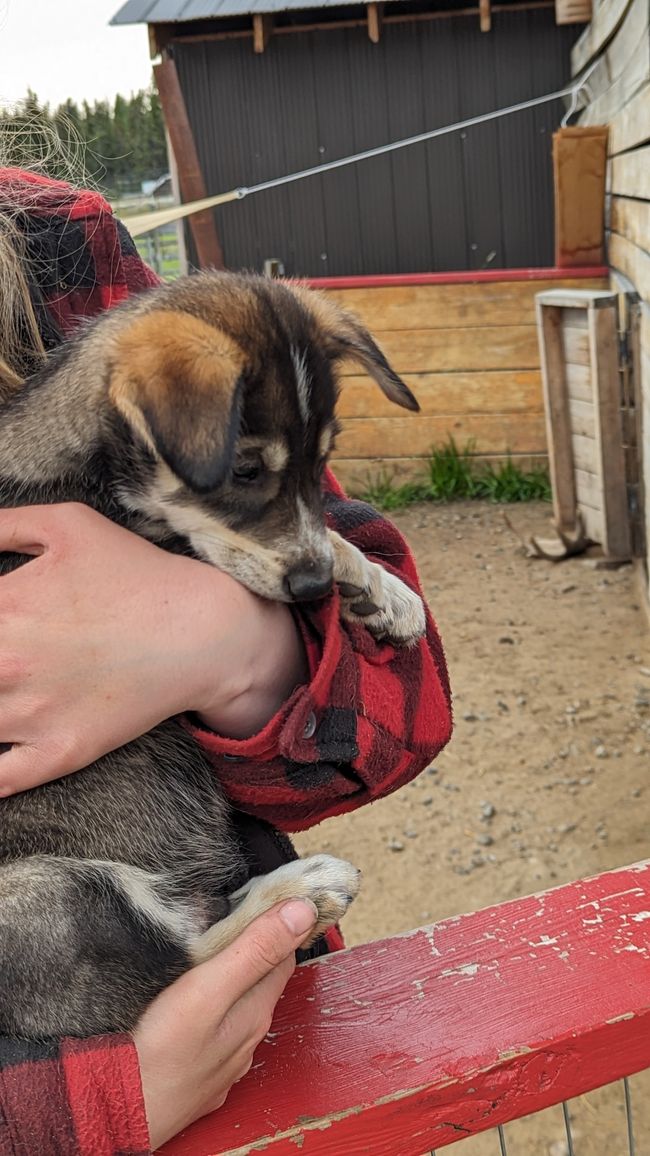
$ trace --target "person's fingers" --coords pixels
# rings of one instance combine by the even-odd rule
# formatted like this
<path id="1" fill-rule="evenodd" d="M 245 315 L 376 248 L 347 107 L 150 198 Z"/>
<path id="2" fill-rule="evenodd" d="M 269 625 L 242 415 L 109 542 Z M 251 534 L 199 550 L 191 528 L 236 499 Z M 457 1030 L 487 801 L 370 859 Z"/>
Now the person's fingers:
<path id="1" fill-rule="evenodd" d="M 235 1030 L 245 1022 L 251 1025 L 250 1045 L 253 1051 L 270 1029 L 275 1007 L 283 992 L 295 968 L 295 955 L 293 950 L 290 955 L 242 995 L 228 1011 L 221 1023 L 222 1030 L 227 1031 L 231 1026 Z"/>
<path id="2" fill-rule="evenodd" d="M 229 1010 L 266 977 L 277 971 L 276 982 L 278 998 L 294 968 L 294 952 L 317 921 L 316 907 L 308 900 L 290 900 L 260 916 L 227 948 L 213 958 L 187 972 L 161 994 L 145 1014 L 144 1020 L 155 1010 L 169 1023 L 177 1016 L 188 1022 L 203 1022 L 210 1031 L 222 1020 Z"/>
<path id="3" fill-rule="evenodd" d="M 33 506 L 0 509 L 0 551 L 31 554 L 39 554 L 43 552 L 46 538 L 45 521 L 46 517 L 51 514 L 51 507 Z"/>
<path id="4" fill-rule="evenodd" d="M 258 917 L 238 937 L 235 942 L 213 959 L 194 969 L 193 975 L 198 991 L 202 987 L 209 989 L 213 970 L 219 977 L 219 992 L 227 1006 L 234 1004 L 249 990 L 285 960 L 292 957 L 296 949 L 316 924 L 318 916 L 317 908 L 310 900 L 292 899 Z"/>
<path id="5" fill-rule="evenodd" d="M 69 773 L 75 768 L 73 753 L 55 741 L 48 745 L 45 751 L 31 745 L 18 743 L 11 744 L 11 736 L 2 734 L 0 738 L 0 798 L 7 797 L 22 791 L 28 790 Z"/>

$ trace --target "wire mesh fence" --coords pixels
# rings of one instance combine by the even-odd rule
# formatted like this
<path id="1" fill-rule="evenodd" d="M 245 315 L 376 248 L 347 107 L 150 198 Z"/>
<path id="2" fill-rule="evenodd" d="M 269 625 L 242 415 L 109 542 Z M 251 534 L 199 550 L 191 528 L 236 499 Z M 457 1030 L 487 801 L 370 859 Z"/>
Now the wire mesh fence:
<path id="1" fill-rule="evenodd" d="M 164 280 L 174 280 L 183 273 L 178 231 L 178 226 L 172 224 L 154 230 L 137 238 L 136 245 L 139 253 L 143 260 Z"/>
<path id="2" fill-rule="evenodd" d="M 607 1085 L 592 1092 L 472 1137 L 462 1137 L 455 1143 L 444 1148 L 429 1149 L 424 1156 L 442 1156 L 443 1151 L 458 1150 L 458 1156 L 650 1156 L 650 1070 L 638 1075 Z"/>

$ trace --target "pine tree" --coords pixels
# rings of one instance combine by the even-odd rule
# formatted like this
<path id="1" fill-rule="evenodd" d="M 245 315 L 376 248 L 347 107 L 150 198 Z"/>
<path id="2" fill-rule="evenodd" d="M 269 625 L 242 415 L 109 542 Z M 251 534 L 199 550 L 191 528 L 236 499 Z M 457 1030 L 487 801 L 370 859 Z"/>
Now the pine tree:
<path id="1" fill-rule="evenodd" d="M 121 193 L 139 191 L 142 180 L 158 178 L 168 170 L 168 163 L 163 118 L 157 93 L 152 88 L 125 96 L 118 95 L 112 104 L 106 101 L 82 102 L 81 108 L 70 98 L 51 111 L 30 88 L 15 108 L 0 110 L 0 124 L 3 134 L 3 153 L 9 165 L 39 165 L 54 177 L 70 176 L 60 155 L 49 147 L 54 133 L 64 144 L 60 154 L 75 152 L 81 142 L 85 150 L 84 164 L 87 174 L 110 198 Z"/>

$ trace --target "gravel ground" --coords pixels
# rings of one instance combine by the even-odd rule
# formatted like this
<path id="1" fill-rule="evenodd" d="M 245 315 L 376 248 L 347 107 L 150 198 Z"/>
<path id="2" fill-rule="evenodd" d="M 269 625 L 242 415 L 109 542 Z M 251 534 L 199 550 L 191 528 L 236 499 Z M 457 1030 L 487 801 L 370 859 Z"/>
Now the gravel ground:
<path id="1" fill-rule="evenodd" d="M 416 781 L 393 796 L 356 813 L 330 820 L 297 840 L 300 851 L 327 850 L 351 859 L 364 871 L 364 888 L 344 923 L 348 944 L 374 939 L 650 856 L 647 763 L 650 746 L 650 633 L 639 578 L 632 568 L 602 569 L 596 557 L 580 557 L 557 564 L 527 558 L 519 536 L 550 535 L 550 507 L 540 503 L 508 507 L 469 503 L 414 506 L 394 518 L 414 549 L 423 583 L 446 646 L 454 695 L 456 730 L 449 748 Z M 583 1138 L 575 1156 L 617 1156 L 627 1152 L 620 1094 L 612 1089 L 583 1099 L 576 1108 L 576 1128 Z M 560 1109 L 513 1126 L 514 1156 L 564 1156 Z M 463 1143 L 462 1156 L 498 1156 L 497 1140 L 484 1137 Z M 644 1143 L 637 1141 L 639 1154 L 650 1153 L 650 1111 L 643 1110 Z M 650 1104 L 648 1083 L 640 1100 Z"/>

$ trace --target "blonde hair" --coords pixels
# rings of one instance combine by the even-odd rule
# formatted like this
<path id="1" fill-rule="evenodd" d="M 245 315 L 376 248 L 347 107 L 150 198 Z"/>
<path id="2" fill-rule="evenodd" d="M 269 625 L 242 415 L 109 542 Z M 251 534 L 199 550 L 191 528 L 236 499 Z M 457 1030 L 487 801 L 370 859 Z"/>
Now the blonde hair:
<path id="1" fill-rule="evenodd" d="M 38 268 L 30 265 L 20 221 L 21 214 L 39 206 L 43 195 L 40 187 L 21 178 L 21 171 L 55 177 L 71 184 L 71 200 L 74 187 L 94 187 L 86 172 L 86 147 L 70 119 L 60 116 L 56 125 L 46 118 L 32 112 L 0 108 L 0 169 L 13 170 L 5 188 L 0 184 L 0 402 L 22 386 L 27 375 L 45 361 L 47 355 L 29 288 L 30 273 L 38 280 Z M 13 186 L 20 185 L 19 204 Z"/>
<path id="2" fill-rule="evenodd" d="M 0 209 L 0 400 L 21 386 L 28 373 L 41 361 L 45 361 L 46 353 L 32 301 L 26 274 L 26 259 L 24 251 L 24 239 L 11 216 Z"/>

